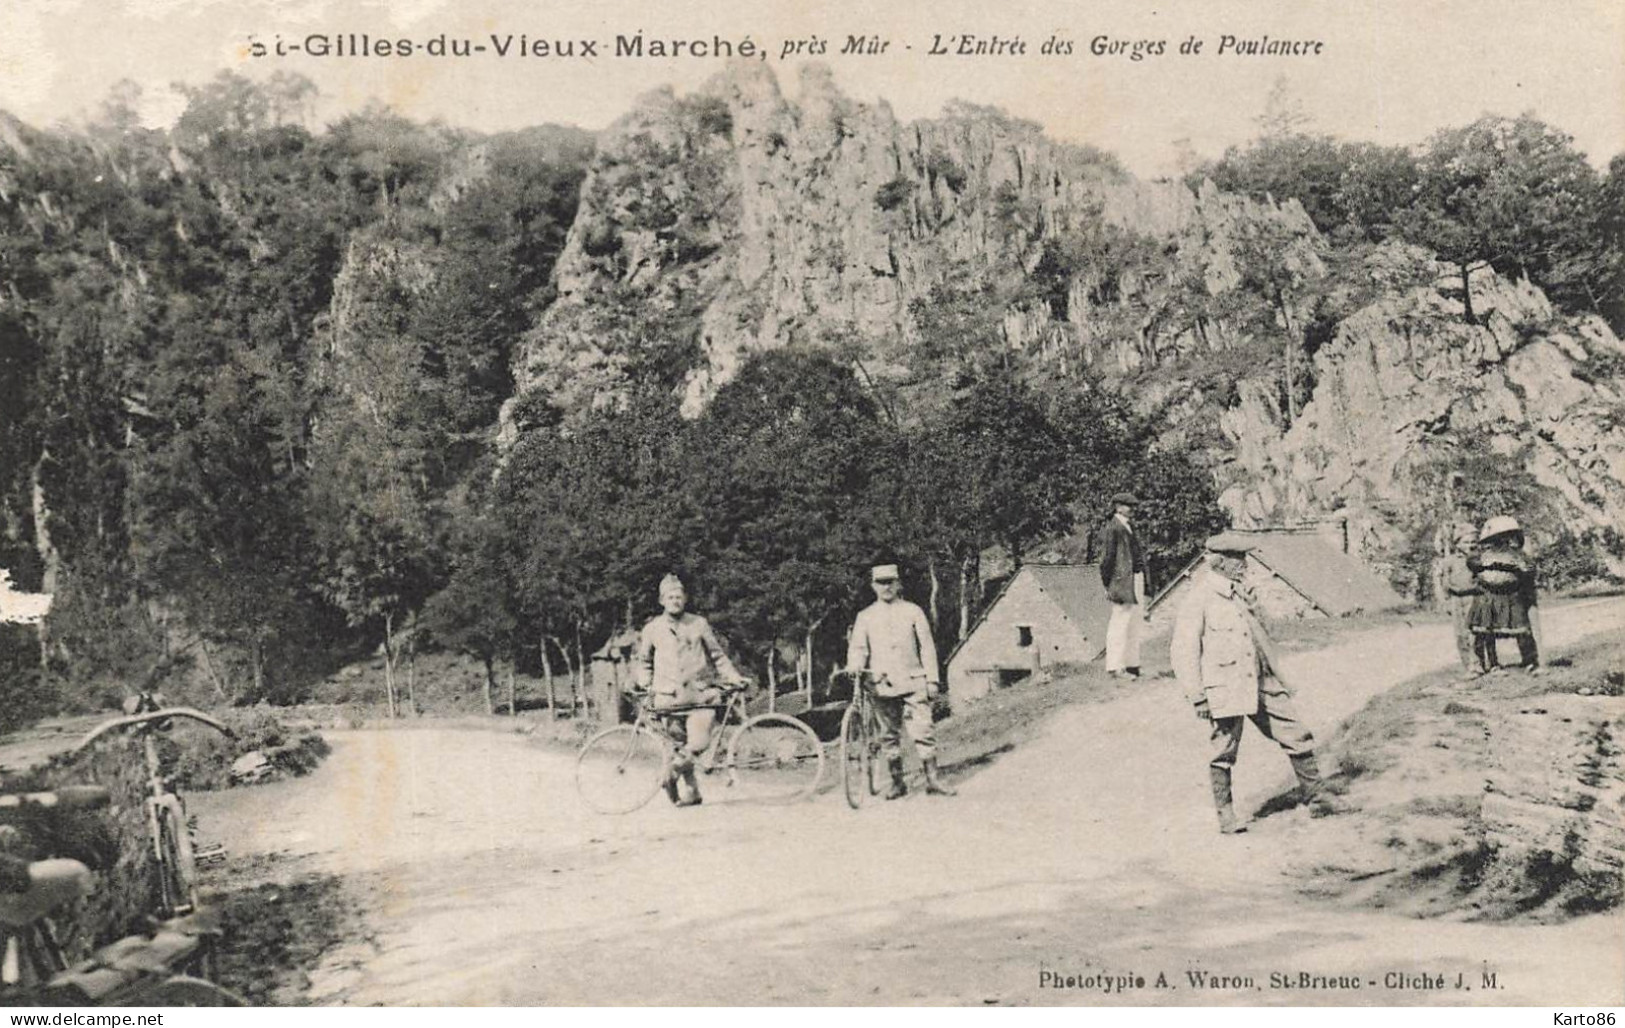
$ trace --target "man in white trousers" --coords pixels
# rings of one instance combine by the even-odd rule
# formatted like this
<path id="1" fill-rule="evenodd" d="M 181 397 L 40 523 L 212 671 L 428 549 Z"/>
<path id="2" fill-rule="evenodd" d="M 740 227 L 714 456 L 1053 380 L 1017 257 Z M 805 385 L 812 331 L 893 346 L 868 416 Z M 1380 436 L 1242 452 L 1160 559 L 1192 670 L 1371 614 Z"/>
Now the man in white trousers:
<path id="1" fill-rule="evenodd" d="M 1131 523 L 1131 518 L 1138 501 L 1132 494 L 1124 492 L 1113 495 L 1114 514 L 1101 531 L 1100 544 L 1100 572 L 1111 608 L 1106 637 L 1106 671 L 1114 678 L 1138 678 L 1140 674 L 1140 655 L 1142 628 L 1148 614 L 1146 607 L 1147 577 L 1143 547 Z"/>

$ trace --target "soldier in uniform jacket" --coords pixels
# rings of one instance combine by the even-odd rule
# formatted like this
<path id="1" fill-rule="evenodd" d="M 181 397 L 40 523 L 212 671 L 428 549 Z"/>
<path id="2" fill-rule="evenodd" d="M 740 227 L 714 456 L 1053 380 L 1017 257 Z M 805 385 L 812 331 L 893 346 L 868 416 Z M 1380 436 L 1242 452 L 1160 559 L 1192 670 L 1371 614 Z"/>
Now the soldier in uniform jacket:
<path id="1" fill-rule="evenodd" d="M 1211 566 L 1193 580 L 1190 593 L 1180 607 L 1170 651 L 1176 677 L 1194 706 L 1197 716 L 1211 725 L 1210 781 L 1221 833 L 1233 834 L 1246 830 L 1234 813 L 1231 780 L 1246 720 L 1286 750 L 1300 784 L 1300 803 L 1316 799 L 1321 783 L 1311 731 L 1297 718 L 1291 687 L 1284 679 L 1275 646 L 1254 612 L 1250 594 L 1242 584 L 1246 555 L 1252 544 L 1244 537 L 1226 532 L 1207 541 Z"/>

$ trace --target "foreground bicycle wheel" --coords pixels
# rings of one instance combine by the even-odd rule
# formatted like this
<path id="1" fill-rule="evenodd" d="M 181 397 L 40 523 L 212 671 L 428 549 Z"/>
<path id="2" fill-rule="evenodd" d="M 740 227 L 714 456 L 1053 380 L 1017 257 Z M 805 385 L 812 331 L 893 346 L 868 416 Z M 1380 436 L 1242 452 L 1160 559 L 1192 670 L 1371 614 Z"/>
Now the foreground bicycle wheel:
<path id="1" fill-rule="evenodd" d="M 641 808 L 659 791 L 670 767 L 669 751 L 663 741 L 651 731 L 637 725 L 620 725 L 603 730 L 595 735 L 583 746 L 576 763 L 576 783 L 579 794 L 589 807 L 601 813 L 626 814 Z"/>
<path id="2" fill-rule="evenodd" d="M 859 809 L 866 798 L 874 793 L 874 750 L 860 703 L 853 703 L 847 710 L 842 720 L 840 750 L 843 788 L 847 802 L 853 809 Z"/>
<path id="3" fill-rule="evenodd" d="M 162 1007 L 244 1007 L 248 1005 L 244 999 L 233 992 L 210 981 L 185 975 L 174 975 L 161 983 L 142 991 L 141 999 Z"/>
<path id="4" fill-rule="evenodd" d="M 155 843 L 160 884 L 160 899 L 159 916 L 165 919 L 193 912 L 196 906 L 196 873 L 190 837 L 178 804 L 154 801 Z"/>
<path id="5" fill-rule="evenodd" d="M 748 718 L 733 735 L 727 759 L 730 783 L 728 798 L 761 803 L 787 803 L 804 799 L 814 794 L 822 777 L 824 761 L 823 745 L 808 725 L 786 715 L 767 713 Z"/>

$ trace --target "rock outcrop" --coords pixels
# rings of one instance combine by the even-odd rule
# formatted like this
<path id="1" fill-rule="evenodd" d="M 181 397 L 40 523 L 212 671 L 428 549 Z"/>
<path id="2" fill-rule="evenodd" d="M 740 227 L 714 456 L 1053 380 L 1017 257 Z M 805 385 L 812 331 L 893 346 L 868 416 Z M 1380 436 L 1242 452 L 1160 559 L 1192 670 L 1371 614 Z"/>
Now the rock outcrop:
<path id="1" fill-rule="evenodd" d="M 1295 200 L 1276 207 L 1222 194 L 1209 185 L 1197 194 L 1177 183 L 1135 181 L 1102 152 L 1046 140 L 1037 126 L 972 104 L 952 105 L 940 119 L 902 124 L 886 104 L 861 104 L 839 94 L 825 68 L 804 70 L 795 101 L 783 96 L 771 71 L 747 62 L 718 77 L 693 98 L 653 93 L 605 133 L 584 190 L 580 214 L 558 269 L 559 298 L 529 338 L 516 370 L 521 389 L 541 385 L 570 407 L 605 399 L 636 352 L 638 327 L 627 322 L 685 315 L 698 321 L 703 360 L 688 381 L 691 408 L 729 377 L 744 353 L 793 341 L 856 339 L 878 352 L 905 352 L 916 331 L 910 308 L 957 268 L 991 276 L 999 267 L 1033 270 L 1038 242 L 1118 228 L 1167 251 L 1170 275 L 1219 292 L 1240 278 L 1228 241 L 1239 224 L 1268 218 L 1287 239 L 1309 240 L 1315 230 Z M 1080 275 L 1068 285 L 1067 302 L 1010 311 L 1003 328 L 1007 344 L 1125 374 L 1199 345 L 1223 346 L 1145 319 L 1131 340 L 1096 338 L 1088 295 L 1093 282 Z M 1155 289 L 1151 281 L 1113 283 L 1113 291 Z"/>
<path id="2" fill-rule="evenodd" d="M 999 341 L 1057 377 L 1085 369 L 1116 383 L 1167 424 L 1167 443 L 1207 450 L 1228 512 L 1240 526 L 1310 521 L 1333 513 L 1348 520 L 1355 549 L 1379 565 L 1414 546 L 1417 523 L 1451 518 L 1449 495 L 1422 495 L 1417 470 L 1461 447 L 1477 446 L 1521 464 L 1555 497 L 1556 521 L 1574 532 L 1625 524 L 1625 349 L 1600 320 L 1560 316 L 1537 288 L 1482 272 L 1474 280 L 1476 324 L 1467 323 L 1456 276 L 1418 287 L 1413 274 L 1430 256 L 1395 246 L 1378 250 L 1356 276 L 1361 296 L 1294 380 L 1299 411 L 1286 411 L 1277 341 L 1302 337 L 1305 314 L 1291 297 L 1259 316 L 1259 260 L 1276 262 L 1302 284 L 1325 280 L 1324 244 L 1297 201 L 1265 203 L 1172 182 L 1138 182 L 1100 151 L 1048 141 L 1037 126 L 968 103 L 952 105 L 937 119 L 902 124 L 885 103 L 864 104 L 841 95 L 825 69 L 809 67 L 788 99 L 767 67 L 746 61 L 690 97 L 653 93 L 603 135 L 557 275 L 558 298 L 525 340 L 514 371 L 521 392 L 538 387 L 566 410 L 614 403 L 629 370 L 655 359 L 676 368 L 691 413 L 754 351 L 798 341 L 857 347 L 873 372 L 904 380 L 922 373 L 915 311 L 945 282 L 1032 284 L 1055 270 L 1044 265 L 1051 244 L 1083 253 L 1040 291 L 1029 290 L 1003 312 Z M 1253 289 L 1251 314 L 1239 317 L 1233 297 Z"/>
<path id="3" fill-rule="evenodd" d="M 1418 472 L 1432 460 L 1448 461 L 1453 451 L 1475 448 L 1524 467 L 1552 495 L 1557 515 L 1574 531 L 1625 527 L 1625 380 L 1625 346 L 1599 319 L 1562 317 L 1528 282 L 1510 283 L 1485 270 L 1472 284 L 1481 324 L 1466 324 L 1460 299 L 1432 287 L 1383 298 L 1343 321 L 1333 341 L 1314 355 L 1314 396 L 1288 428 L 1272 393 L 1252 383 L 1243 387 L 1238 402 L 1221 416 L 1231 459 L 1222 473 L 1229 483 L 1221 501 L 1239 525 L 1301 520 L 1338 509 L 1347 515 L 1361 552 L 1378 557 L 1404 549 L 1403 526 L 1427 519 L 1448 520 L 1454 503 L 1448 488 L 1428 494 Z"/>

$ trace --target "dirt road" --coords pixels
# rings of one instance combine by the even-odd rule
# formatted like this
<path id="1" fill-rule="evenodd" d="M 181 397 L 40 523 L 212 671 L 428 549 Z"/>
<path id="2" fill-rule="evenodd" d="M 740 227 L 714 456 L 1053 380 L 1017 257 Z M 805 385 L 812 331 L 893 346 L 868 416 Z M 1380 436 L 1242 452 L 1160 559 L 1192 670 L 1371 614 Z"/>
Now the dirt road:
<path id="1" fill-rule="evenodd" d="M 312 985 L 314 1002 L 360 1004 L 634 1004 L 765 1003 L 1618 1004 L 1625 1000 L 1625 917 L 1607 914 L 1556 926 L 1494 926 L 1409 919 L 1306 902 L 1282 881 L 1279 837 L 1289 813 L 1231 839 L 1216 835 L 1204 775 L 1205 731 L 1168 680 L 1122 699 L 1066 709 L 1041 736 L 962 784 L 957 800 L 917 797 L 852 812 L 834 794 L 797 808 L 755 808 L 718 802 L 683 812 L 660 803 L 619 819 L 589 814 L 573 795 L 570 758 L 503 733 L 429 730 L 335 733 L 331 760 L 309 779 L 199 799 L 203 834 L 225 840 L 234 852 L 308 853 L 314 865 L 350 876 L 366 890 L 374 939 L 330 952 Z M 1446 627 L 1382 628 L 1289 660 L 1306 718 L 1322 737 L 1378 691 L 1454 658 Z M 1548 611 L 1549 647 L 1625 624 L 1625 600 L 1611 598 Z M 1237 776 L 1238 799 L 1250 806 L 1287 783 L 1288 765 L 1276 749 L 1250 733 Z M 1197 987 L 1193 972 L 1232 978 L 1222 987 Z M 1328 976 L 1341 984 L 1300 989 L 1301 975 Z M 1078 987 L 1045 986 L 1042 972 L 1073 977 Z M 1292 987 L 1272 988 L 1271 974 L 1288 976 Z"/>

